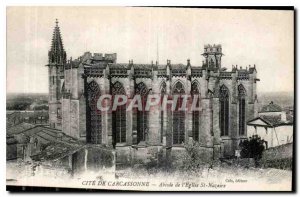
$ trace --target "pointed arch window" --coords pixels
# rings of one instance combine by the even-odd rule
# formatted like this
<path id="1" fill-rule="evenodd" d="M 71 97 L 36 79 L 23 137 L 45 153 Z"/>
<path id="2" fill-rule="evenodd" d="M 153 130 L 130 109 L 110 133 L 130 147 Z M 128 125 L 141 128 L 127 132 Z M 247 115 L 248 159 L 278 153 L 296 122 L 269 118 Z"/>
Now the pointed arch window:
<path id="1" fill-rule="evenodd" d="M 163 141 L 164 125 L 164 111 L 161 107 L 160 118 L 161 134 L 161 144 Z M 161 102 L 162 102 L 164 97 L 166 94 L 166 83 L 164 82 L 162 82 L 160 90 L 161 96 Z"/>
<path id="2" fill-rule="evenodd" d="M 223 84 L 220 88 L 220 116 L 220 124 L 221 136 L 228 136 L 229 132 L 229 92 L 228 88 L 224 85 Z"/>
<path id="3" fill-rule="evenodd" d="M 180 144 L 184 143 L 185 139 L 185 111 L 181 111 L 179 110 L 182 104 L 183 100 L 184 99 L 180 96 L 183 95 L 185 92 L 184 87 L 182 83 L 178 81 L 173 88 L 173 94 L 177 95 L 179 96 L 176 105 L 176 107 L 173 113 L 173 144 Z"/>
<path id="4" fill-rule="evenodd" d="M 145 109 L 146 104 L 147 100 L 148 93 L 148 89 L 144 83 L 142 82 L 140 82 L 136 87 L 136 94 L 138 94 L 141 96 L 142 106 L 142 110 L 138 110 L 137 115 L 137 142 L 146 141 L 148 134 L 149 129 L 148 128 L 148 113 Z"/>
<path id="5" fill-rule="evenodd" d="M 102 141 L 102 127 L 101 122 L 102 124 L 101 117 L 101 111 L 97 109 L 97 103 L 98 99 L 100 96 L 100 89 L 98 85 L 95 81 L 93 81 L 88 84 L 88 109 L 89 121 L 88 130 L 89 128 L 88 137 L 88 142 L 90 142 L 94 144 L 100 144 Z"/>
<path id="6" fill-rule="evenodd" d="M 239 111 L 239 135 L 245 135 L 245 103 L 246 105 L 245 99 L 246 95 L 246 91 L 243 85 L 241 83 L 238 87 L 238 95 Z"/>
<path id="7" fill-rule="evenodd" d="M 200 118 L 200 111 L 198 110 L 193 109 L 192 114 L 192 130 L 193 140 L 198 142 L 199 140 L 199 136 Z M 195 102 L 194 99 L 197 99 L 196 104 L 196 109 L 198 109 L 200 105 L 200 94 L 198 85 L 195 81 L 191 86 L 191 94 L 193 101 L 194 102 Z"/>
<path id="8" fill-rule="evenodd" d="M 113 134 L 113 144 L 115 147 L 116 143 L 122 143 L 126 142 L 126 104 L 124 104 L 122 105 L 117 107 L 115 111 L 112 112 L 112 116 L 113 120 L 112 122 Z M 112 93 L 113 97 L 117 95 L 126 95 L 125 89 L 124 89 L 123 85 L 119 82 L 115 82 L 112 86 Z M 111 99 L 114 100 L 114 99 L 115 98 Z"/>

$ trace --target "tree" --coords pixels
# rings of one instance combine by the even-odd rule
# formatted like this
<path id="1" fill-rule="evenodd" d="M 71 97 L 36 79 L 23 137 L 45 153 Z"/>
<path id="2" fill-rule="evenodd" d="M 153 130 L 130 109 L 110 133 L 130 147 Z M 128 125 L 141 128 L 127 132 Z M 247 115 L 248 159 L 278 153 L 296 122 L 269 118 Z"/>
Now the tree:
<path id="1" fill-rule="evenodd" d="M 203 169 L 209 166 L 212 166 L 212 163 L 210 154 L 205 151 L 200 145 L 199 142 L 198 142 L 192 141 L 194 142 L 185 145 L 185 151 L 177 155 L 176 154 L 175 162 L 172 162 L 174 168 L 184 172 L 190 173 L 192 174 L 196 173 L 200 173 L 204 170 Z"/>
<path id="2" fill-rule="evenodd" d="M 241 148 L 241 157 L 244 158 L 254 158 L 256 166 L 258 165 L 258 161 L 262 158 L 262 154 L 265 149 L 264 143 L 266 142 L 257 135 L 254 135 L 248 139 L 241 141 L 239 145 Z"/>

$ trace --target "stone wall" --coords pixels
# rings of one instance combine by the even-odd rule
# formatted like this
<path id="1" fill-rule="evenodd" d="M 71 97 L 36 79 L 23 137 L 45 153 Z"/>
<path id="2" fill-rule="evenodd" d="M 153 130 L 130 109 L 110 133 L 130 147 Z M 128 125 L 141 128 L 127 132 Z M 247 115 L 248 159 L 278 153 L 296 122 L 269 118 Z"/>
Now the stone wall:
<path id="1" fill-rule="evenodd" d="M 16 143 L 12 143 L 10 144 L 6 144 L 6 160 L 12 160 L 17 159 L 17 145 Z"/>
<path id="2" fill-rule="evenodd" d="M 91 171 L 96 172 L 100 171 L 104 169 L 110 169 L 114 171 L 115 161 L 115 155 L 114 150 L 105 148 L 98 146 L 88 146 L 79 150 L 75 153 L 72 156 L 72 168 L 74 173 L 82 173 L 86 171 Z"/>
<path id="3" fill-rule="evenodd" d="M 277 168 L 282 169 L 291 169 L 294 167 L 292 166 L 293 160 L 293 143 L 288 143 L 290 144 L 286 144 L 275 147 L 270 148 L 264 151 L 263 154 L 261 161 L 262 165 L 265 167 Z"/>
<path id="4" fill-rule="evenodd" d="M 71 92 L 71 97 L 63 99 L 63 131 L 67 134 L 82 140 L 86 140 L 87 133 L 86 126 L 87 122 L 86 113 L 86 99 L 84 95 L 84 89 L 86 84 L 95 81 L 99 86 L 101 94 L 111 94 L 110 85 L 118 81 L 122 84 L 128 97 L 130 102 L 135 94 L 134 85 L 141 82 L 145 83 L 150 94 L 160 94 L 160 87 L 163 80 L 166 84 L 167 94 L 171 96 L 174 85 L 178 82 L 182 82 L 186 94 L 190 94 L 191 88 L 191 84 L 195 82 L 199 85 L 201 107 L 199 135 L 199 141 L 202 147 L 214 148 L 218 155 L 223 155 L 228 156 L 233 155 L 238 146 L 240 139 L 246 136 L 239 136 L 239 129 L 237 90 L 238 85 L 242 84 L 245 88 L 247 93 L 246 98 L 246 121 L 254 117 L 255 111 L 254 95 L 256 90 L 253 82 L 255 77 L 251 76 L 249 80 L 241 80 L 237 78 L 237 72 L 232 72 L 229 79 L 218 79 L 219 72 L 202 70 L 203 77 L 180 76 L 162 77 L 157 77 L 157 70 L 152 70 L 153 74 L 152 78 L 146 77 L 145 78 L 133 77 L 133 66 L 127 70 L 128 77 L 109 76 L 109 66 L 103 72 L 103 76 L 99 77 L 94 77 L 82 78 L 83 70 L 82 63 L 78 68 L 70 69 L 65 72 L 65 85 Z M 172 111 L 168 111 L 164 112 L 164 131 L 161 131 L 160 111 L 159 107 L 153 107 L 149 114 L 148 126 L 149 130 L 147 146 L 160 146 L 173 147 L 173 115 Z M 225 85 L 229 90 L 230 94 L 229 111 L 229 135 L 220 137 L 219 118 L 219 106 L 218 91 L 216 91 L 221 85 Z M 126 146 L 130 146 L 136 143 L 136 135 L 137 129 L 136 123 L 137 119 L 135 110 L 126 112 Z M 111 112 L 103 112 L 101 117 L 102 119 L 102 144 L 112 146 L 112 116 Z M 185 117 L 185 144 L 188 144 L 192 139 L 192 112 L 186 112 Z M 170 64 L 166 65 L 167 75 L 171 75 Z M 186 67 L 187 75 L 191 75 L 190 67 Z M 214 93 L 209 96 L 210 92 Z M 160 137 L 163 136 L 163 141 Z"/>
<path id="5" fill-rule="evenodd" d="M 52 128 L 62 129 L 61 128 L 61 105 L 60 101 L 61 95 L 61 90 L 62 82 L 59 75 L 59 71 L 56 65 L 50 65 L 48 66 L 49 86 L 49 123 Z"/>

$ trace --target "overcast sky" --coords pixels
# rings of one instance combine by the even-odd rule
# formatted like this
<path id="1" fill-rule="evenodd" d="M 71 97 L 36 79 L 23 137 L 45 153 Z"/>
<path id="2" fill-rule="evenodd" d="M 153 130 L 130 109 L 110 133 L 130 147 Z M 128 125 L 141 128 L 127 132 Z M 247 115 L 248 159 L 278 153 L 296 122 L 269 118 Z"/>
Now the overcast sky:
<path id="1" fill-rule="evenodd" d="M 56 17 L 58 18 L 64 45 L 68 57 L 76 58 L 86 51 L 94 53 L 117 53 L 119 63 L 127 63 L 129 59 L 133 59 L 134 63 L 150 63 L 157 58 L 157 47 L 159 56 L 159 63 L 166 64 L 168 58 L 173 63 L 185 63 L 189 57 L 192 65 L 202 65 L 203 44 L 222 44 L 223 52 L 222 66 L 231 70 L 232 64 L 244 67 L 256 64 L 259 80 L 257 92 L 294 91 L 294 44 L 293 11 L 239 10 L 234 10 L 159 8 L 123 8 L 101 7 L 11 7 L 7 8 L 7 92 L 48 92 L 48 75 L 46 66 Z"/>

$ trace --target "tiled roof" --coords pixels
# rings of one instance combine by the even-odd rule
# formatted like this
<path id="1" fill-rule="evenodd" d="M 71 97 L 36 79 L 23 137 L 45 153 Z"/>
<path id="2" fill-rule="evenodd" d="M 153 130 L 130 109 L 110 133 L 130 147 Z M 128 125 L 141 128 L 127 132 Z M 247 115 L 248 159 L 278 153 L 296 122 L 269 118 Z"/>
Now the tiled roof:
<path id="1" fill-rule="evenodd" d="M 261 111 L 259 112 L 282 112 L 282 108 L 278 105 L 274 104 L 272 100 L 270 103 L 270 104 L 263 106 Z"/>
<path id="2" fill-rule="evenodd" d="M 6 140 L 6 144 L 10 145 L 8 144 L 15 144 L 19 142 L 13 137 L 9 136 L 7 136 Z"/>
<path id="3" fill-rule="evenodd" d="M 75 152 L 80 149 L 84 146 L 83 144 L 79 144 L 73 143 L 73 144 L 61 142 L 62 141 L 54 141 L 56 142 L 51 142 L 45 149 L 38 154 L 31 157 L 33 160 L 40 161 L 47 161 L 56 160 L 64 157 Z"/>
<path id="4" fill-rule="evenodd" d="M 251 124 L 251 122 L 252 122 L 259 119 L 264 122 L 267 126 L 268 127 L 275 127 L 283 125 L 292 125 L 293 123 L 293 122 L 289 120 L 285 121 L 285 122 L 281 120 L 281 116 L 279 115 L 267 115 L 263 116 L 260 116 L 248 121 L 249 122 L 247 124 L 251 125 L 255 125 L 256 124 Z"/>
<path id="5" fill-rule="evenodd" d="M 44 160 L 54 160 L 65 156 L 81 148 L 84 144 L 74 138 L 63 133 L 59 130 L 43 126 L 35 126 L 31 128 L 27 124 L 22 124 L 24 126 L 20 128 L 21 124 L 17 129 L 16 127 L 13 128 L 18 130 L 14 132 L 14 135 L 6 135 L 6 143 L 9 144 L 17 143 L 22 144 L 29 142 L 30 137 L 34 137 L 43 138 L 45 146 L 44 150 L 37 155 L 33 156 L 32 155 L 33 159 L 41 161 Z"/>
<path id="6" fill-rule="evenodd" d="M 7 135 L 11 135 L 18 134 L 25 131 L 26 130 L 30 129 L 34 127 L 35 127 L 35 125 L 23 122 L 23 123 L 18 124 L 10 127 L 8 128 L 7 129 Z"/>
<path id="7" fill-rule="evenodd" d="M 274 125 L 279 125 L 281 122 L 282 124 L 281 117 L 282 116 L 278 115 L 276 116 L 261 116 L 262 120 L 263 119 L 269 123 L 271 124 L 269 125 L 276 126 Z"/>
<path id="8" fill-rule="evenodd" d="M 12 114 L 16 112 L 14 111 L 8 111 L 7 109 L 6 114 L 8 116 Z"/>
<path id="9" fill-rule="evenodd" d="M 17 117 L 20 118 L 30 117 L 35 118 L 39 116 L 47 117 L 49 116 L 48 111 L 44 111 L 40 110 L 42 111 L 12 111 L 14 112 L 10 111 L 11 112 L 7 113 L 7 119 L 13 119 Z"/>

